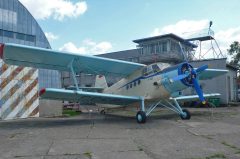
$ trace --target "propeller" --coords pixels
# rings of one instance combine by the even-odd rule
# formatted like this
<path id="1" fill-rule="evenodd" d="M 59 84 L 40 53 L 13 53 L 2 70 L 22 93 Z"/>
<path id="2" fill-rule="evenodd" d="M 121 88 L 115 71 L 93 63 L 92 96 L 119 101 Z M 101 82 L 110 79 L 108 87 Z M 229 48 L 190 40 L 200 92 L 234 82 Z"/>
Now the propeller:
<path id="1" fill-rule="evenodd" d="M 196 92 L 199 97 L 200 101 L 204 104 L 206 103 L 206 101 L 203 95 L 203 92 L 199 84 L 197 77 L 197 75 L 208 68 L 208 65 L 204 65 L 200 67 L 195 70 L 189 63 L 186 56 L 185 55 L 180 42 L 179 41 L 179 46 L 180 46 L 183 57 L 184 57 L 185 63 L 183 64 L 181 69 L 184 67 L 183 71 L 182 69 L 181 72 L 182 74 L 179 75 L 171 79 L 174 81 L 176 81 L 180 80 L 185 84 L 194 88 Z"/>
<path id="2" fill-rule="evenodd" d="M 199 84 L 197 79 L 195 78 L 192 79 L 195 90 L 199 97 L 200 101 L 204 104 L 206 104 L 205 98 L 204 98 L 202 89 L 201 88 Z"/>
<path id="3" fill-rule="evenodd" d="M 189 76 L 189 74 L 185 73 L 187 74 L 182 74 L 177 76 L 173 78 L 171 78 L 171 82 L 173 82 L 181 80 Z"/>
<path id="4" fill-rule="evenodd" d="M 199 73 L 207 69 L 208 67 L 208 65 L 204 65 L 200 67 L 195 70 L 198 74 Z"/>

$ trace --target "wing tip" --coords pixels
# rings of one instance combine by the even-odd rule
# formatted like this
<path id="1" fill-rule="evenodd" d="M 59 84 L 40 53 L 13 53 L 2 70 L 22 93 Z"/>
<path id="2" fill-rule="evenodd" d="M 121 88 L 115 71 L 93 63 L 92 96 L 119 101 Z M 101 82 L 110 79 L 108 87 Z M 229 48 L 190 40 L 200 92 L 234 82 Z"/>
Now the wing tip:
<path id="1" fill-rule="evenodd" d="M 4 44 L 2 43 L 0 43 L 0 59 L 3 59 L 4 49 Z"/>
<path id="2" fill-rule="evenodd" d="M 39 92 L 39 96 L 41 96 L 46 92 L 46 88 L 42 88 Z"/>

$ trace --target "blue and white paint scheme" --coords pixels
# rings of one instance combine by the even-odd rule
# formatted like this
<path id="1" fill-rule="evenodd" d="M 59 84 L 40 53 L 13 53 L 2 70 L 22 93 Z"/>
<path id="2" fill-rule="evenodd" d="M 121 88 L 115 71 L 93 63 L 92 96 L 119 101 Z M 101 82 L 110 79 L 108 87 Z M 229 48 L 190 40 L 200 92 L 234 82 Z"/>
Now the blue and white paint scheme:
<path id="1" fill-rule="evenodd" d="M 197 80 L 207 80 L 219 76 L 228 72 L 227 70 L 209 69 L 207 65 L 204 65 L 198 68 L 194 68 L 187 62 L 179 64 L 173 66 L 166 63 L 155 63 L 147 66 L 142 64 L 135 63 L 93 56 L 82 55 L 39 48 L 13 44 L 2 44 L 0 51 L 0 57 L 8 64 L 40 68 L 44 68 L 71 72 L 76 86 L 76 90 L 71 90 L 48 88 L 43 88 L 40 92 L 40 98 L 59 100 L 78 101 L 89 101 L 97 103 L 103 107 L 115 107 L 112 105 L 123 106 L 139 105 L 140 111 L 137 112 L 136 117 L 138 123 L 145 123 L 148 115 L 158 106 L 163 106 L 179 114 L 182 119 L 190 119 L 191 116 L 189 111 L 180 107 L 177 101 L 184 100 L 189 100 L 198 98 L 202 103 L 206 102 L 205 97 L 209 97 L 221 95 L 217 93 L 209 94 L 203 94 L 202 90 Z M 96 88 L 102 87 L 103 89 L 102 93 L 88 92 L 86 90 L 79 88 L 75 76 L 76 72 L 88 73 L 96 75 Z M 178 97 L 174 98 L 172 95 L 189 87 L 193 87 L 196 91 L 197 95 Z M 121 80 L 108 88 L 104 75 L 115 74 L 123 77 Z"/>

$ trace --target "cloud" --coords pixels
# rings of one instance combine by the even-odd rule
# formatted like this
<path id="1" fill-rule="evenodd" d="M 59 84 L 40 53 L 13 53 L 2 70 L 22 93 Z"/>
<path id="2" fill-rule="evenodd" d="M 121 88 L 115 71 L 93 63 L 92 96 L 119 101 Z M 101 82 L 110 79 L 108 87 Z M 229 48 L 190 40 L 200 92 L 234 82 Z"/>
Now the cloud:
<path id="1" fill-rule="evenodd" d="M 45 34 L 46 36 L 49 41 L 53 41 L 59 39 L 59 36 L 52 34 L 54 33 L 49 32 L 45 32 Z"/>
<path id="2" fill-rule="evenodd" d="M 178 22 L 175 24 L 168 25 L 162 28 L 156 28 L 152 31 L 151 36 L 155 36 L 163 34 L 172 33 L 173 33 L 180 36 L 185 36 L 184 34 L 197 31 L 208 27 L 209 23 L 209 20 L 205 19 L 203 20 L 198 21 L 190 20 L 182 20 Z"/>
<path id="3" fill-rule="evenodd" d="M 42 20 L 50 18 L 52 18 L 60 21 L 67 17 L 70 18 L 77 17 L 83 14 L 87 11 L 87 3 L 84 1 L 79 1 L 75 3 L 72 2 L 68 0 L 20 0 L 20 1 L 31 13 L 36 19 L 40 19 Z"/>
<path id="4" fill-rule="evenodd" d="M 215 39 L 217 40 L 219 45 L 220 45 L 223 50 L 225 50 L 229 49 L 230 44 L 234 42 L 235 41 L 239 41 L 240 43 L 240 27 L 235 27 L 237 28 L 231 28 L 224 30 L 219 31 L 215 33 Z"/>
<path id="5" fill-rule="evenodd" d="M 85 54 L 91 55 L 100 54 L 108 52 L 112 49 L 112 44 L 109 42 L 104 41 L 102 42 L 97 43 L 91 40 L 87 39 L 82 42 L 81 46 L 76 46 L 73 42 L 69 42 L 63 45 L 59 50 L 62 51 L 70 52 L 74 53 Z"/>
<path id="6" fill-rule="evenodd" d="M 202 54 L 205 54 L 205 58 L 209 57 L 217 57 L 218 54 L 220 58 L 223 54 L 224 57 L 228 57 L 228 59 L 232 58 L 228 55 L 228 51 L 227 51 L 230 47 L 231 44 L 235 41 L 240 41 L 240 27 L 235 27 L 237 28 L 229 28 L 225 30 L 221 30 L 216 32 L 215 33 L 214 37 L 217 43 L 209 41 L 202 42 Z M 197 51 L 198 55 L 199 55 L 200 49 L 199 47 Z M 219 50 L 220 48 L 221 52 Z M 219 45 L 219 49 L 218 47 Z M 212 48 L 214 49 L 211 49 Z M 222 52 L 222 55 L 221 54 Z"/>
<path id="7" fill-rule="evenodd" d="M 175 24 L 168 25 L 161 28 L 154 28 L 150 35 L 153 36 L 161 35 L 162 34 L 173 33 L 180 36 L 184 38 L 186 38 L 199 34 L 199 35 L 204 33 L 207 34 L 208 32 L 209 20 L 205 19 L 197 21 L 191 20 L 182 20 L 178 22 Z M 219 47 L 225 57 L 227 54 L 227 49 L 229 49 L 230 44 L 234 41 L 240 41 L 240 27 L 235 27 L 237 28 L 229 28 L 225 30 L 222 30 L 215 32 L 214 38 L 215 38 L 219 46 Z M 203 54 L 208 53 L 203 57 L 208 58 L 213 58 L 214 56 L 212 47 L 212 45 L 217 54 L 221 54 L 215 42 L 211 43 L 211 41 L 204 41 L 206 42 L 202 42 L 202 46 L 201 50 L 203 56 Z M 200 48 L 198 47 L 195 55 L 196 55 L 197 58 L 199 56 Z"/>

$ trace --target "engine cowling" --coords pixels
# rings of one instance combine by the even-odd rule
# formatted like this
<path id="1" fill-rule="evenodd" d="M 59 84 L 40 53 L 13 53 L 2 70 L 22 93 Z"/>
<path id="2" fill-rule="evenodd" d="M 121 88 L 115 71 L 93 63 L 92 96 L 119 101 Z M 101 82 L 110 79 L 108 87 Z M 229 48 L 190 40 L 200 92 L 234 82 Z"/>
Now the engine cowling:
<path id="1" fill-rule="evenodd" d="M 185 78 L 181 79 L 182 83 L 187 86 L 189 87 L 193 87 L 194 86 L 193 82 L 193 78 L 197 78 L 195 77 L 197 76 L 196 73 L 193 73 L 194 69 L 193 66 L 187 63 L 184 63 L 180 65 L 178 69 L 178 75 L 187 75 Z"/>

